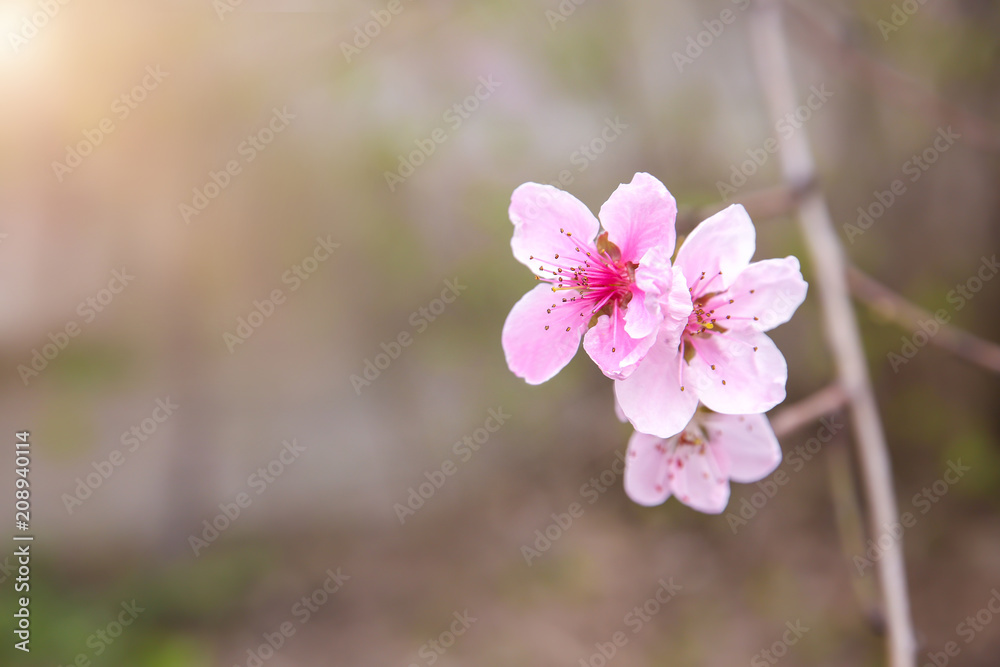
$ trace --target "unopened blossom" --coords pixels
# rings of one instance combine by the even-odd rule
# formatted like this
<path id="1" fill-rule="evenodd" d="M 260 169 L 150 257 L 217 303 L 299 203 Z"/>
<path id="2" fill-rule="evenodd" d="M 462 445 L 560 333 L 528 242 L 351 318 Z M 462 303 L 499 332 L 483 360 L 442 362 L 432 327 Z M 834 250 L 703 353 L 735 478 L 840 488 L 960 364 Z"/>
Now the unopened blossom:
<path id="1" fill-rule="evenodd" d="M 749 263 L 755 251 L 755 229 L 745 209 L 737 203 L 701 222 L 679 248 L 673 269 L 683 275 L 690 306 L 680 337 L 672 326 L 661 327 L 658 339 L 632 374 L 615 382 L 616 396 L 622 410 L 637 431 L 661 437 L 673 436 L 686 427 L 700 402 L 717 413 L 741 415 L 763 413 L 784 400 L 788 368 L 782 354 L 765 332 L 787 321 L 806 297 L 807 285 L 802 277 L 798 260 L 792 256 Z"/>
<path id="2" fill-rule="evenodd" d="M 682 274 L 670 265 L 676 242 L 675 226 L 676 206 L 674 198 L 654 176 L 638 172 L 629 184 L 621 184 L 601 208 L 598 220 L 582 202 L 556 187 L 527 182 L 513 191 L 509 213 L 515 229 L 511 243 L 514 257 L 529 267 L 541 283 L 522 297 L 512 308 L 502 330 L 502 344 L 510 370 L 533 385 L 550 379 L 575 356 L 582 336 L 585 350 L 607 376 L 617 379 L 627 378 L 658 338 L 678 340 L 691 312 L 691 299 Z"/>
<path id="3" fill-rule="evenodd" d="M 691 508 L 708 513 L 721 513 L 727 505 L 730 495 L 730 480 L 742 483 L 755 482 L 769 475 L 780 463 L 782 456 L 779 444 L 766 417 L 762 414 L 730 415 L 708 412 L 703 409 L 698 411 L 682 431 L 666 439 L 636 431 L 630 438 L 624 475 L 624 489 L 633 502 L 648 506 L 661 504 L 672 495 Z"/>

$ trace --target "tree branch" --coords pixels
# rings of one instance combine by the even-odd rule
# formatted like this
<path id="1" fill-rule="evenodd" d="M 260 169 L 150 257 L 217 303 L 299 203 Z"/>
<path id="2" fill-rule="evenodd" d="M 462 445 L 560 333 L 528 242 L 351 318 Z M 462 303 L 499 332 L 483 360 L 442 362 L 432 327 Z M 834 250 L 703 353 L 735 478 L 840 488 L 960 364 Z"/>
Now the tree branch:
<path id="1" fill-rule="evenodd" d="M 844 252 L 836 233 L 824 197 L 818 188 L 812 188 L 797 205 L 798 218 L 815 268 L 815 281 L 825 319 L 825 331 L 843 389 L 847 395 L 863 481 L 871 513 L 869 528 L 872 533 L 898 519 L 889 454 L 867 367 L 859 329 L 848 290 Z M 774 0 L 760 0 L 752 11 L 751 37 L 758 72 L 772 116 L 779 117 L 795 109 L 797 101 L 790 61 L 778 6 Z M 886 607 L 888 654 L 890 667 L 914 667 L 916 647 L 911 621 L 904 563 L 901 541 L 897 541 L 877 562 L 882 599 Z M 800 129 L 782 141 L 779 153 L 784 181 L 793 184 L 815 183 L 816 171 L 804 130 Z"/>
<path id="2" fill-rule="evenodd" d="M 917 330 L 922 322 L 935 319 L 934 315 L 909 301 L 852 265 L 848 271 L 850 287 L 856 298 L 863 302 L 884 318 L 897 324 L 903 328 L 912 331 Z M 929 341 L 972 363 L 1000 374 L 1000 346 L 985 340 L 954 326 L 937 322 L 939 328 L 935 334 L 928 334 Z"/>
<path id="3" fill-rule="evenodd" d="M 839 383 L 835 382 L 808 397 L 788 406 L 781 408 L 770 419 L 771 426 L 777 437 L 781 438 L 793 432 L 799 428 L 841 408 L 847 401 L 847 397 Z"/>

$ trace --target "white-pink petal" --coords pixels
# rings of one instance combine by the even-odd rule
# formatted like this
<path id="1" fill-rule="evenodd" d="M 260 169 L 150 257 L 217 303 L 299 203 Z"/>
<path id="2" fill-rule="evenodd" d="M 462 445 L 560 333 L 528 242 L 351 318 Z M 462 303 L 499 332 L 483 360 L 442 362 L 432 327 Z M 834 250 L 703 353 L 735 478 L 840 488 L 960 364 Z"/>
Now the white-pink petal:
<path id="1" fill-rule="evenodd" d="M 527 266 L 538 275 L 548 275 L 539 271 L 540 259 L 548 269 L 556 255 L 580 255 L 574 251 L 578 245 L 585 244 L 587 249 L 592 248 L 599 229 L 599 223 L 589 209 L 573 195 L 552 186 L 528 182 L 521 185 L 512 193 L 509 215 L 515 229 L 511 242 L 512 251 L 516 259 Z"/>
<path id="2" fill-rule="evenodd" d="M 766 334 L 750 329 L 728 331 L 728 333 L 688 337 L 685 345 L 694 345 L 695 354 L 689 361 L 684 373 L 685 382 L 695 390 L 699 399 L 711 410 L 727 414 L 748 414 L 765 412 L 784 400 L 787 375 L 787 365 L 782 354 Z"/>
<path id="3" fill-rule="evenodd" d="M 742 205 L 734 204 L 703 221 L 686 237 L 677 254 L 675 264 L 680 266 L 695 296 L 708 292 L 720 291 L 729 286 L 748 265 L 755 251 L 755 231 L 752 221 Z"/>
<path id="4" fill-rule="evenodd" d="M 584 337 L 584 349 L 605 375 L 613 379 L 624 379 L 631 374 L 640 360 L 646 355 L 656 338 L 655 332 L 648 335 L 643 338 L 635 339 L 627 334 L 625 328 L 625 320 L 619 310 L 614 316 L 601 315 L 595 325 L 587 331 Z"/>
<path id="5" fill-rule="evenodd" d="M 742 483 L 756 482 L 766 477 L 778 467 L 782 460 L 781 448 L 766 416 L 762 414 L 730 415 L 715 413 L 708 413 L 703 416 L 702 420 L 713 447 L 723 450 L 729 463 L 727 476 L 734 481 Z"/>
<path id="6" fill-rule="evenodd" d="M 729 289 L 709 306 L 716 309 L 716 316 L 721 321 L 726 315 L 732 317 L 723 324 L 728 327 L 749 326 L 761 331 L 767 331 L 787 322 L 805 299 L 808 287 L 802 276 L 798 259 L 792 255 L 781 259 L 767 259 L 751 264 L 736 277 Z"/>
<path id="7" fill-rule="evenodd" d="M 629 441 L 623 483 L 626 494 L 637 504 L 651 506 L 662 504 L 670 495 L 670 485 L 667 478 L 670 473 L 668 466 L 668 449 L 667 442 L 658 437 L 635 431 Z"/>
<path id="8" fill-rule="evenodd" d="M 539 384 L 552 378 L 571 360 L 578 350 L 581 336 L 587 327 L 589 320 L 585 307 L 576 302 L 563 303 L 561 299 L 576 296 L 576 291 L 563 291 L 555 294 L 549 284 L 538 284 L 513 306 L 504 324 L 502 332 L 502 344 L 510 371 L 530 384 Z"/>
<path id="9" fill-rule="evenodd" d="M 669 344 L 658 338 L 641 362 L 627 379 L 615 381 L 616 396 L 623 411 L 636 430 L 663 438 L 671 437 L 684 429 L 694 414 L 698 403 L 697 393 L 691 388 L 682 389 L 680 380 L 682 359 L 676 344 Z"/>
<path id="10" fill-rule="evenodd" d="M 650 249 L 657 246 L 665 248 L 667 257 L 672 257 L 676 240 L 675 222 L 677 211 L 675 199 L 659 180 L 647 173 L 635 173 L 631 183 L 620 185 L 604 204 L 599 213 L 600 222 L 609 235 L 609 240 L 619 247 L 623 260 L 636 262 Z"/>
<path id="11" fill-rule="evenodd" d="M 673 493 L 681 502 L 701 512 L 717 514 L 723 511 L 728 503 L 730 492 L 729 480 L 721 469 L 710 445 L 706 443 L 702 445 L 678 445 L 674 453 L 674 461 L 671 467 L 671 488 Z"/>

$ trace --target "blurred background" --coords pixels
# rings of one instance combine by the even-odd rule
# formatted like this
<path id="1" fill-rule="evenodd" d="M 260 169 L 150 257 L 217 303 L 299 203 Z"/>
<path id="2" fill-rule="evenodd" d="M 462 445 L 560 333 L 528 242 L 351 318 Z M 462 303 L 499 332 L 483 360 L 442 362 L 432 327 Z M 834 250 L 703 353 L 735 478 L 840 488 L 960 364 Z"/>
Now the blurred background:
<path id="1" fill-rule="evenodd" d="M 499 333 L 509 308 L 534 282 L 510 254 L 509 196 L 524 181 L 559 184 L 596 211 L 618 184 L 645 170 L 662 180 L 679 201 L 679 234 L 728 201 L 745 202 L 758 227 L 758 258 L 798 255 L 811 282 L 811 264 L 767 139 L 807 133 L 842 243 L 852 264 L 899 295 L 986 340 L 1000 341 L 1000 283 L 986 267 L 1000 245 L 1000 5 L 981 1 L 789 3 L 786 20 L 802 107 L 783 119 L 769 116 L 750 54 L 751 0 L 699 2 L 263 2 L 228 0 L 131 5 L 34 0 L 0 5 L 0 356 L 0 411 L 11 451 L 17 430 L 31 433 L 31 653 L 13 649 L 15 558 L 0 554 L 5 630 L 0 663 L 13 665 L 294 666 L 479 665 L 670 665 L 884 665 L 875 573 L 854 558 L 869 548 L 857 525 L 851 429 L 804 457 L 822 424 L 812 419 L 782 434 L 787 484 L 735 485 L 727 514 L 707 517 L 671 500 L 657 509 L 632 505 L 611 468 L 631 432 L 614 418 L 611 384 L 582 353 L 550 383 L 529 387 L 506 369 Z M 987 607 L 1000 585 L 1000 424 L 996 373 L 900 326 L 898 303 L 867 297 L 857 308 L 892 455 L 899 508 L 917 516 L 903 537 L 922 665 L 955 641 L 951 665 L 998 665 L 1000 622 Z M 789 363 L 788 406 L 828 386 L 834 376 L 814 287 L 793 320 L 772 333 Z M 4 462 L 5 513 L 13 529 L 14 456 Z M 955 483 L 936 483 L 958 461 L 968 469 Z M 585 509 L 568 527 L 561 516 L 574 501 Z M 834 404 L 825 418 L 848 423 Z"/>

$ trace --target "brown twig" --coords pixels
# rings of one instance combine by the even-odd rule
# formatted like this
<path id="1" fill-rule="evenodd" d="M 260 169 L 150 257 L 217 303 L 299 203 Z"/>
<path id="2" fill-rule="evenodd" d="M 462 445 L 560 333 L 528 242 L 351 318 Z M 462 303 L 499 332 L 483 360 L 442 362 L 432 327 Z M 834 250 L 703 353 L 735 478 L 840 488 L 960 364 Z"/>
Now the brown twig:
<path id="1" fill-rule="evenodd" d="M 847 263 L 822 192 L 812 187 L 797 205 L 798 216 L 815 271 L 814 280 L 824 315 L 826 335 L 843 388 L 847 396 L 863 482 L 871 515 L 869 528 L 873 533 L 898 518 L 888 449 L 867 367 L 859 328 L 850 298 L 846 274 Z M 772 116 L 779 117 L 798 106 L 795 87 L 779 6 L 775 0 L 760 0 L 753 8 L 751 36 L 758 72 Z M 916 648 L 910 613 L 902 545 L 897 541 L 877 562 L 881 595 L 886 611 L 888 654 L 890 667 L 914 667 Z M 789 183 L 808 183 L 815 180 L 816 169 L 804 129 L 783 140 L 779 151 L 783 177 Z"/>
<path id="2" fill-rule="evenodd" d="M 791 405 L 782 408 L 770 417 L 771 426 L 776 435 L 780 438 L 793 432 L 799 428 L 839 409 L 844 406 L 847 401 L 847 396 L 839 384 L 835 382 L 803 399 Z"/>
<path id="3" fill-rule="evenodd" d="M 972 363 L 1000 374 L 1000 346 L 980 338 L 959 328 L 935 319 L 935 315 L 919 307 L 866 274 L 852 265 L 848 272 L 850 288 L 855 297 L 871 308 L 883 318 L 911 331 L 918 330 L 921 324 L 930 321 L 935 323 L 936 333 L 928 334 L 929 341 Z"/>

